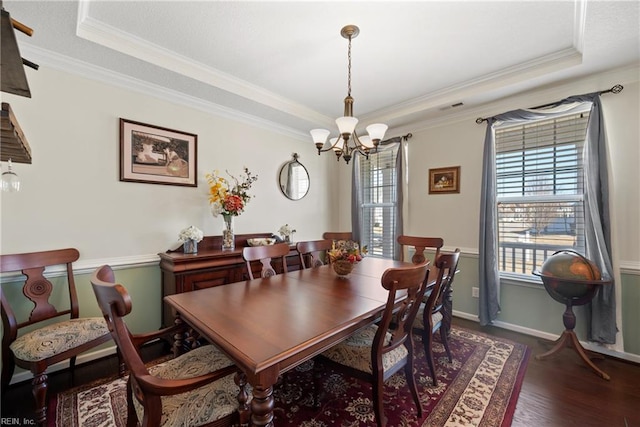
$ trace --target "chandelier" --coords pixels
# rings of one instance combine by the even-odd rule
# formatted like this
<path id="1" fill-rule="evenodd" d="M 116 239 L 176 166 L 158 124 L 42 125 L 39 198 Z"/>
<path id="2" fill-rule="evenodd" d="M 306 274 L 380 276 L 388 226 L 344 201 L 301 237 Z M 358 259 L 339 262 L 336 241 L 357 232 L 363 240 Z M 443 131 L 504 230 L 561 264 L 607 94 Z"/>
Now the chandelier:
<path id="1" fill-rule="evenodd" d="M 338 162 L 341 156 L 348 165 L 355 151 L 359 152 L 368 158 L 369 154 L 377 151 L 378 146 L 384 135 L 388 127 L 386 124 L 372 124 L 366 127 L 368 134 L 360 137 L 357 134 L 355 128 L 358 122 L 357 118 L 353 116 L 353 104 L 354 100 L 351 96 L 351 42 L 359 33 L 359 28 L 354 25 L 347 25 L 341 29 L 340 34 L 349 41 L 348 46 L 348 89 L 346 98 L 344 100 L 344 116 L 335 120 L 339 131 L 339 136 L 329 139 L 330 146 L 324 148 L 328 137 L 331 132 L 325 129 L 312 129 L 310 133 L 318 151 L 318 156 L 322 152 L 333 150 L 337 157 Z"/>

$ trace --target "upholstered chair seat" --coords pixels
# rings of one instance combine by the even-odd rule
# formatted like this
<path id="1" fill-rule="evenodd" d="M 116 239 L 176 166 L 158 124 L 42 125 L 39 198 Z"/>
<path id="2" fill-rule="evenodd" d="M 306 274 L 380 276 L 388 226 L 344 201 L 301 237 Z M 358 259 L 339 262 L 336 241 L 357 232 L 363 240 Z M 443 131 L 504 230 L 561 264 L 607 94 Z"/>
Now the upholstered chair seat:
<path id="1" fill-rule="evenodd" d="M 423 303 L 420 308 L 418 312 L 417 316 L 414 322 L 414 329 L 424 330 L 424 312 L 425 304 Z M 440 324 L 443 318 L 443 314 L 441 312 L 437 312 L 432 314 L 432 321 L 434 325 Z"/>
<path id="2" fill-rule="evenodd" d="M 357 332 L 338 345 L 331 348 L 323 353 L 323 356 L 337 363 L 371 374 L 373 373 L 371 354 L 371 350 L 376 333 L 378 329 L 378 325 L 371 325 Z M 406 346 L 400 346 L 382 355 L 382 364 L 383 370 L 387 371 L 408 356 L 408 352 Z M 384 342 L 385 346 L 389 345 L 392 338 L 391 333 L 386 332 Z"/>
<path id="3" fill-rule="evenodd" d="M 196 426 L 205 425 L 233 414 L 238 408 L 238 387 L 234 381 L 234 374 L 230 374 L 203 387 L 184 393 L 161 397 L 162 405 L 161 427 Z M 233 364 L 219 349 L 212 345 L 207 345 L 195 349 L 168 361 L 157 365 L 149 369 L 151 375 L 164 379 L 179 379 L 195 377 L 219 370 Z M 138 400 L 133 400 L 138 419 L 143 419 L 144 413 L 144 408 Z"/>
<path id="4" fill-rule="evenodd" d="M 25 334 L 17 338 L 10 346 L 15 357 L 24 361 L 33 362 L 44 360 L 83 345 L 103 336 L 110 336 L 110 333 L 103 317 L 89 318 L 73 319 L 54 324 L 49 325 Z"/>

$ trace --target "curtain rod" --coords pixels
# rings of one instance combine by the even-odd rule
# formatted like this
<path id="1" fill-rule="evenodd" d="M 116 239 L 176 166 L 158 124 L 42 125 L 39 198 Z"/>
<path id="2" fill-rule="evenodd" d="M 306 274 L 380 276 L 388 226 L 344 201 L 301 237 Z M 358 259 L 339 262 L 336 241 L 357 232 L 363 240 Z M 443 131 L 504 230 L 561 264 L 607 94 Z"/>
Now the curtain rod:
<path id="1" fill-rule="evenodd" d="M 380 142 L 380 145 L 388 145 L 388 144 L 401 142 L 402 140 L 406 141 L 412 137 L 412 133 L 408 133 L 405 135 L 391 138 Z"/>
<path id="2" fill-rule="evenodd" d="M 623 85 L 617 84 L 612 87 L 612 88 L 605 90 L 599 92 L 599 94 L 613 93 L 616 94 L 620 93 L 623 89 Z M 532 109 L 538 109 L 543 108 L 557 104 L 557 102 L 553 102 L 555 103 L 550 103 L 529 108 Z M 492 117 L 486 118 L 482 118 L 480 117 L 476 119 L 476 123 L 479 124 L 491 118 Z"/>

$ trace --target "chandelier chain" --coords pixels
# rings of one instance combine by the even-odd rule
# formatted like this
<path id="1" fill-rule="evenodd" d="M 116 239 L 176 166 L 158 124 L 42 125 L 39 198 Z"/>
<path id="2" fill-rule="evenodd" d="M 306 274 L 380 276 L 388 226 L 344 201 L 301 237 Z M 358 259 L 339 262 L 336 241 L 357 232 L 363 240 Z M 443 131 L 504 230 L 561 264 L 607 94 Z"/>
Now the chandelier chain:
<path id="1" fill-rule="evenodd" d="M 348 52 L 348 96 L 351 96 L 351 45 L 352 37 L 353 36 L 349 35 Z"/>

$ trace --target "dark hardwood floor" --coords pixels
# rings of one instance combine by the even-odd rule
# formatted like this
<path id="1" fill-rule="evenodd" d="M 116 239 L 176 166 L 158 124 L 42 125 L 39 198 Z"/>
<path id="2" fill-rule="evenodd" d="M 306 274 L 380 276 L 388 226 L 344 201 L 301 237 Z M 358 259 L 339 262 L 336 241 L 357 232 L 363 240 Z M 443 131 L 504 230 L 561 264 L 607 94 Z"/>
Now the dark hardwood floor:
<path id="1" fill-rule="evenodd" d="M 640 365 L 610 357 L 595 361 L 598 367 L 611 376 L 611 381 L 603 380 L 587 367 L 573 350 L 565 348 L 554 358 L 542 361 L 535 360 L 535 356 L 549 349 L 551 343 L 529 336 L 495 327 L 480 327 L 476 322 L 454 318 L 455 325 L 524 343 L 531 348 L 531 356 L 513 420 L 512 427 L 640 427 Z M 49 389 L 52 393 L 94 381 L 118 372 L 116 356 L 77 366 L 74 377 L 67 371 L 50 374 Z M 33 403 L 29 381 L 11 386 L 2 397 L 2 425 L 11 425 L 12 418 L 18 418 L 22 422 L 14 425 L 30 425 L 22 419 L 32 420 Z M 157 344 L 145 349 L 146 357 L 152 359 L 165 353 L 165 346 Z"/>

